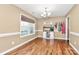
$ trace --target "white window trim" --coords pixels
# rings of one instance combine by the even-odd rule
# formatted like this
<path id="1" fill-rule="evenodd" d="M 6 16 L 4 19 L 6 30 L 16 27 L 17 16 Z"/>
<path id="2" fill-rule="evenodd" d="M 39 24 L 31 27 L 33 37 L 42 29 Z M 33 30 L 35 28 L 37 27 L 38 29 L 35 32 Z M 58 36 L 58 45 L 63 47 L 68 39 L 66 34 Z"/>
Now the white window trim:
<path id="1" fill-rule="evenodd" d="M 34 32 L 30 34 L 25 35 L 21 35 L 21 31 L 20 34 L 20 38 L 26 37 L 32 35 L 34 35 L 36 31 L 34 26 Z M 36 25 L 35 22 L 34 25 Z"/>
<path id="2" fill-rule="evenodd" d="M 29 36 L 36 34 L 34 33 L 30 34 L 24 35 L 21 36 L 20 34 L 20 38 L 21 38 Z"/>
<path id="3" fill-rule="evenodd" d="M 34 24 L 35 26 L 34 30 L 35 28 L 34 33 L 29 34 L 25 35 L 21 35 L 21 25 L 20 28 L 20 38 L 26 37 L 32 35 L 34 35 L 36 32 L 36 22 L 37 21 L 33 20 L 35 23 Z M 20 24 L 21 22 L 21 15 L 25 15 L 26 16 L 25 14 L 20 14 Z"/>

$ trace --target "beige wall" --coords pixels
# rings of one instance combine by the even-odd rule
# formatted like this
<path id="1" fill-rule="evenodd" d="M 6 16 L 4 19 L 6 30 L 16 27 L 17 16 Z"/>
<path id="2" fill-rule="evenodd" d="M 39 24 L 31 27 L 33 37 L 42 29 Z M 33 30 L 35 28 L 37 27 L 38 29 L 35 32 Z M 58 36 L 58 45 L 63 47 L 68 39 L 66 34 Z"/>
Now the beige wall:
<path id="1" fill-rule="evenodd" d="M 19 18 L 20 20 L 19 16 L 19 12 L 20 13 L 19 9 L 15 7 L 13 7 L 10 5 L 0 5 L 0 33 L 14 32 L 19 32 L 20 27 L 19 29 L 20 23 Z M 17 17 L 17 15 L 18 15 L 18 16 Z"/>
<path id="2" fill-rule="evenodd" d="M 37 23 L 37 19 L 33 16 L 26 12 L 22 10 L 20 10 L 20 15 L 23 15 L 29 18 L 35 22 L 35 30 L 37 30 L 37 26 L 38 28 Z M 35 31 L 35 35 L 37 36 L 37 32 Z"/>
<path id="3" fill-rule="evenodd" d="M 5 33 L 3 34 L 8 33 L 20 32 L 20 19 L 21 21 L 20 16 L 22 14 L 23 14 L 32 19 L 36 21 L 34 17 L 25 12 L 19 8 L 18 8 L 13 5 L 0 5 L 0 33 Z M 35 33 L 34 35 L 27 36 L 22 38 L 20 38 L 20 34 L 18 35 L 16 35 L 4 37 L 0 37 L 0 53 L 12 48 L 15 46 L 16 46 L 26 41 L 35 37 Z"/>
<path id="4" fill-rule="evenodd" d="M 72 10 L 71 10 L 67 16 L 68 18 L 69 16 L 69 22 L 70 20 L 69 24 L 70 28 L 70 32 L 74 32 L 79 33 L 79 5 L 75 5 Z M 79 37 L 74 35 L 71 35 L 70 33 L 70 40 L 69 40 L 72 45 L 74 45 L 75 49 L 76 47 L 79 52 Z"/>
<path id="5" fill-rule="evenodd" d="M 70 19 L 70 31 L 75 32 L 79 32 L 79 27 L 78 29 L 79 25 L 79 12 L 78 8 L 79 10 L 79 5 L 75 5 L 68 15 L 68 16 Z"/>
<path id="6" fill-rule="evenodd" d="M 12 36 L 4 37 L 0 37 L 0 53 L 5 51 L 19 44 L 20 42 L 19 43 L 20 39 L 19 35 L 14 35 Z"/>
<path id="7" fill-rule="evenodd" d="M 54 26 L 55 22 L 61 22 L 65 21 L 65 17 L 51 17 L 47 19 L 40 19 L 36 20 L 38 21 L 37 25 L 38 23 L 38 30 L 42 30 L 40 31 L 38 31 L 38 36 L 42 36 L 43 34 L 42 35 L 43 31 L 44 21 L 46 23 L 45 26 L 50 26 L 51 21 L 52 22 Z M 63 38 L 64 37 L 61 32 L 55 32 L 55 38 Z"/>

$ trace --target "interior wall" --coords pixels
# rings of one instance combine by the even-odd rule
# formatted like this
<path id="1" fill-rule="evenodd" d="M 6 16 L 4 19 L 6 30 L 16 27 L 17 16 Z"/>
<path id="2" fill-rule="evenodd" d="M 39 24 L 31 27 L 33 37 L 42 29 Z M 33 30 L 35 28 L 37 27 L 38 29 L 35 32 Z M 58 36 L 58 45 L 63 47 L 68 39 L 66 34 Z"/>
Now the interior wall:
<path id="1" fill-rule="evenodd" d="M 42 37 L 43 35 L 43 29 L 44 23 L 46 23 L 45 26 L 48 26 L 46 27 L 50 26 L 51 21 L 53 24 L 53 25 L 57 22 L 61 22 L 65 21 L 65 17 L 58 16 L 60 17 L 51 17 L 47 19 L 40 19 L 36 20 L 38 21 L 37 25 L 38 23 L 38 37 Z M 62 32 L 55 32 L 55 38 L 59 38 L 60 39 L 64 37 L 64 35 L 62 35 Z"/>
<path id="2" fill-rule="evenodd" d="M 9 4 L 5 5 L 7 4 L 4 4 L 0 5 L 0 33 L 3 33 L 4 34 L 7 33 L 5 34 L 10 33 L 20 32 L 20 24 L 21 18 L 20 20 L 20 15 L 23 14 L 32 19 L 36 21 L 34 17 L 25 12 L 19 8 L 18 8 L 13 5 L 7 5 Z M 26 41 L 31 39 L 35 37 L 35 33 L 34 35 L 27 36 L 22 38 L 20 38 L 20 34 L 16 34 L 18 35 L 13 35 L 4 37 L 0 37 L 0 53 L 4 52 L 10 49 L 15 47 L 16 46 L 25 42 Z M 2 34 L 0 34 L 1 36 Z"/>
<path id="3" fill-rule="evenodd" d="M 23 15 L 29 18 L 35 22 L 35 34 L 29 36 L 25 36 L 21 38 L 21 42 L 22 40 L 23 42 L 27 40 L 28 42 L 28 40 L 33 38 L 36 37 L 37 37 L 36 31 L 37 29 L 37 23 L 36 18 L 33 17 L 33 16 L 22 10 L 20 11 L 20 15 Z"/>
<path id="4" fill-rule="evenodd" d="M 71 10 L 67 16 L 68 18 L 69 16 L 69 24 L 70 28 L 69 31 L 75 33 L 79 33 L 79 4 L 77 5 L 75 5 L 72 10 Z M 70 39 L 69 40 L 72 45 L 79 51 L 79 36 L 77 36 L 73 34 L 74 35 L 70 34 L 68 35 L 70 35 Z"/>
<path id="5" fill-rule="evenodd" d="M 14 7 L 13 7 L 10 5 L 0 5 L 0 33 L 4 33 L 15 32 L 19 32 L 20 27 L 19 29 L 20 23 L 19 18 L 20 20 L 19 16 L 19 12 L 20 12 L 18 8 Z M 17 17 L 17 15 L 18 15 L 18 16 Z"/>

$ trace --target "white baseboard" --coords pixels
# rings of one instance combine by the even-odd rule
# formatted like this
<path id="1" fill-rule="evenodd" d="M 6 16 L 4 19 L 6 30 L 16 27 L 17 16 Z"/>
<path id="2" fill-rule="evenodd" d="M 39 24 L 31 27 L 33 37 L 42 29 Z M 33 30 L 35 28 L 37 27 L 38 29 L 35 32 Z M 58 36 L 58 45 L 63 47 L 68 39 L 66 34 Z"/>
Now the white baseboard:
<path id="1" fill-rule="evenodd" d="M 14 47 L 5 51 L 1 53 L 0 54 L 1 55 L 3 55 L 13 50 L 18 48 L 23 45 L 35 39 L 36 38 L 38 37 L 35 37 L 31 39 L 26 41 L 25 42 Z M 65 39 L 63 38 L 56 38 L 59 39 Z M 38 36 L 39 37 L 43 38 L 44 37 Z"/>
<path id="2" fill-rule="evenodd" d="M 65 40 L 65 38 L 56 37 L 55 39 L 60 39 Z"/>
<path id="3" fill-rule="evenodd" d="M 41 36 L 36 36 L 39 37 L 44 38 Z"/>
<path id="4" fill-rule="evenodd" d="M 35 39 L 36 38 L 38 37 L 35 37 L 31 39 L 26 41 L 23 43 L 16 46 L 12 48 L 7 50 L 8 51 L 4 51 L 3 53 L 0 53 L 0 55 L 3 55 L 13 50 L 18 48 L 23 45 Z"/>
<path id="5" fill-rule="evenodd" d="M 43 30 L 36 30 L 37 32 L 40 31 L 38 32 L 43 32 Z"/>
<path id="6" fill-rule="evenodd" d="M 65 38 L 56 37 L 55 39 L 60 39 L 65 40 Z M 44 38 L 41 36 L 36 36 L 39 37 Z"/>
<path id="7" fill-rule="evenodd" d="M 69 43 L 74 50 L 79 54 L 79 51 L 72 45 L 74 44 Z"/>

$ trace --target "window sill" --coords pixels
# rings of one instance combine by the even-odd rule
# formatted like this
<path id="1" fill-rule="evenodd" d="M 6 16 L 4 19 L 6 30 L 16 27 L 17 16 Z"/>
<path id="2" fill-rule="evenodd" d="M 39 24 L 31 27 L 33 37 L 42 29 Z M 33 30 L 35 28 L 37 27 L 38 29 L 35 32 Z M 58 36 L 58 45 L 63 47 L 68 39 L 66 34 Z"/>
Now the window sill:
<path id="1" fill-rule="evenodd" d="M 34 33 L 30 34 L 21 36 L 19 37 L 22 38 L 33 35 L 36 33 Z"/>

